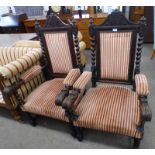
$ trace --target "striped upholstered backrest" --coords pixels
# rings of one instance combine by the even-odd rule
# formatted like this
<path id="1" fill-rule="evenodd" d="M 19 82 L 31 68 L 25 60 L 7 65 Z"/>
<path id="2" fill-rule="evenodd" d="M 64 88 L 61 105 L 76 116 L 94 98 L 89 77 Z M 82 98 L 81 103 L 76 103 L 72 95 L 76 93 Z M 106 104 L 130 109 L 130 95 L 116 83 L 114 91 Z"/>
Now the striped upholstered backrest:
<path id="1" fill-rule="evenodd" d="M 128 80 L 129 68 L 130 59 L 131 41 L 132 33 L 131 31 L 121 32 L 112 32 L 101 31 L 100 34 L 100 63 L 101 67 L 100 71 L 100 75 L 102 79 L 107 79 L 124 80 Z"/>
<path id="2" fill-rule="evenodd" d="M 66 74 L 70 71 L 69 70 L 73 68 L 72 63 L 70 50 L 69 45 L 67 33 L 68 32 L 45 32 L 44 35 L 46 42 L 51 63 L 53 71 L 53 73 L 59 73 Z"/>

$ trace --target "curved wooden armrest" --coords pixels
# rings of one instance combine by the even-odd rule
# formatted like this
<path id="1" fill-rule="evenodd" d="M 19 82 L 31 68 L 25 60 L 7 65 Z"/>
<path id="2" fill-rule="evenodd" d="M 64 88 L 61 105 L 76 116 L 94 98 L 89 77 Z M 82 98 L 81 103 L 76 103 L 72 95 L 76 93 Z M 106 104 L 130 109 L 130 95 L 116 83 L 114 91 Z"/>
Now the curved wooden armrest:
<path id="1" fill-rule="evenodd" d="M 60 93 L 56 96 L 55 103 L 57 106 L 62 106 L 63 101 L 69 94 L 69 88 L 66 88 L 62 89 Z"/>
<path id="2" fill-rule="evenodd" d="M 143 120 L 144 121 L 151 121 L 152 117 L 152 113 L 148 104 L 146 103 L 142 103 L 141 106 L 141 112 Z"/>
<path id="3" fill-rule="evenodd" d="M 143 96 L 145 97 L 142 97 L 140 98 L 141 102 L 140 109 L 141 107 L 141 113 L 143 121 L 151 121 L 152 117 L 152 113 L 149 106 L 147 101 L 147 97 Z"/>
<path id="4" fill-rule="evenodd" d="M 62 108 L 69 110 L 71 110 L 74 103 L 78 97 L 78 93 L 79 95 L 78 91 L 74 90 L 69 94 L 69 96 L 65 98 L 62 104 Z"/>

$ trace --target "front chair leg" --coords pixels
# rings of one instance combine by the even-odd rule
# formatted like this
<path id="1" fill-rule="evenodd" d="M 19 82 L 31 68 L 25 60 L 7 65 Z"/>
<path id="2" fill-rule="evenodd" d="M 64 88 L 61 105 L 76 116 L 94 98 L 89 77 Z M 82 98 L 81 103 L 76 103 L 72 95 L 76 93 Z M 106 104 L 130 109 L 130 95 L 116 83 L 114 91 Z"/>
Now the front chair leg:
<path id="1" fill-rule="evenodd" d="M 37 124 L 37 116 L 33 114 L 28 113 L 28 117 L 29 115 L 31 125 L 35 127 Z"/>
<path id="2" fill-rule="evenodd" d="M 137 138 L 134 138 L 134 142 L 133 147 L 134 149 L 138 149 L 140 145 L 141 139 Z"/>
<path id="3" fill-rule="evenodd" d="M 19 121 L 23 120 L 22 119 L 21 113 L 17 110 L 11 110 L 11 114 L 15 120 Z"/>
<path id="4" fill-rule="evenodd" d="M 76 131 L 76 138 L 80 141 L 84 140 L 83 139 L 83 128 L 77 127 L 75 127 Z"/>
<path id="5" fill-rule="evenodd" d="M 77 133 L 76 135 L 76 129 L 74 125 L 72 124 L 74 123 L 69 123 L 70 125 L 70 129 L 72 137 L 76 138 Z"/>

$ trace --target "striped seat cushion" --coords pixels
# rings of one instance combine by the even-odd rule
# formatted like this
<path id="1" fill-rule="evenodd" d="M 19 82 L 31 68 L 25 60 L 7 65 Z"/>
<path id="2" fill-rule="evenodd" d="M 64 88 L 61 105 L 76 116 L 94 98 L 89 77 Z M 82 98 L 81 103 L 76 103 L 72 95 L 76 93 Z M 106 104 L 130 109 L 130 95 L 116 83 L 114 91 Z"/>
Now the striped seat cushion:
<path id="1" fill-rule="evenodd" d="M 4 99 L 3 101 L 3 97 L 1 91 L 0 92 L 0 104 L 5 104 Z"/>
<path id="2" fill-rule="evenodd" d="M 42 84 L 37 88 L 25 99 L 25 103 L 23 106 L 23 110 L 28 112 L 45 116 L 67 121 L 67 118 L 65 118 L 64 112 L 62 108 L 55 105 L 55 98 L 56 96 L 62 89 L 64 87 L 63 82 L 64 79 L 56 78 L 58 79 L 52 79 L 54 80 L 47 81 Z"/>
<path id="3" fill-rule="evenodd" d="M 134 92 L 127 88 L 120 87 L 116 86 L 105 86 L 103 87 L 93 88 L 87 92 L 87 93 L 81 101 L 76 110 L 76 112 L 79 116 L 78 120 L 74 122 L 74 125 L 87 128 L 91 128 L 95 129 L 114 133 L 121 134 L 133 137 L 141 138 L 143 136 L 141 132 L 137 129 L 138 125 L 140 125 L 140 103 L 138 99 L 137 93 Z"/>

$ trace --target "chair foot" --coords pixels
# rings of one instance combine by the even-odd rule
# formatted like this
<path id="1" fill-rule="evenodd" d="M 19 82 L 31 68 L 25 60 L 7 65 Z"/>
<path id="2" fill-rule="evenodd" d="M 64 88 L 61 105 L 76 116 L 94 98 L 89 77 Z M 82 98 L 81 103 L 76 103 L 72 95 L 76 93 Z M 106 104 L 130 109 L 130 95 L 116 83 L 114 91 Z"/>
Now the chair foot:
<path id="1" fill-rule="evenodd" d="M 134 149 L 138 149 L 140 145 L 141 139 L 137 138 L 134 138 L 134 142 L 133 147 Z"/>
<path id="2" fill-rule="evenodd" d="M 75 125 L 74 127 L 71 123 L 70 128 L 72 137 L 76 138 L 76 134 L 77 136 L 76 132 Z"/>
<path id="3" fill-rule="evenodd" d="M 19 111 L 15 110 L 13 110 L 12 109 L 11 114 L 15 120 L 20 121 L 22 121 L 22 117 Z"/>
<path id="4" fill-rule="evenodd" d="M 37 116 L 33 114 L 28 114 L 28 117 L 29 115 L 31 125 L 34 127 L 37 125 Z"/>
<path id="5" fill-rule="evenodd" d="M 76 128 L 76 138 L 80 141 L 84 140 L 83 139 L 83 128 L 78 127 L 74 127 Z"/>

